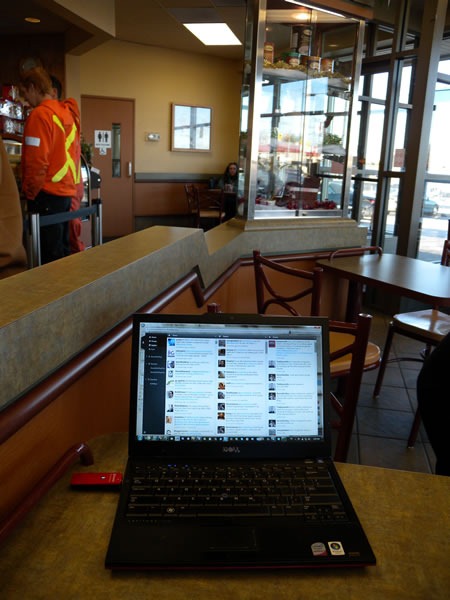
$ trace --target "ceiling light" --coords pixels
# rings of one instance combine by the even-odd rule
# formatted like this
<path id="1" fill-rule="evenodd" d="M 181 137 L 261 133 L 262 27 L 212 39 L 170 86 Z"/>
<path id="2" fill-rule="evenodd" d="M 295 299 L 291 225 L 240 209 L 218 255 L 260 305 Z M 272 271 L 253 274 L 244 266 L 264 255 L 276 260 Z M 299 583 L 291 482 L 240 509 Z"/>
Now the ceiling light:
<path id="1" fill-rule="evenodd" d="M 315 7 L 309 4 L 304 3 L 300 0 L 285 0 L 286 2 L 299 5 L 308 9 L 312 9 L 335 16 L 342 18 L 343 18 L 343 15 L 337 13 L 329 10 L 327 10 L 321 7 L 322 8 Z"/>
<path id="2" fill-rule="evenodd" d="M 182 24 L 205 45 L 215 46 L 236 45 L 241 45 L 240 41 L 225 23 L 184 23 Z"/>
<path id="3" fill-rule="evenodd" d="M 26 17 L 24 20 L 30 23 L 35 23 L 33 24 L 39 23 L 42 21 L 38 18 L 32 17 Z"/>

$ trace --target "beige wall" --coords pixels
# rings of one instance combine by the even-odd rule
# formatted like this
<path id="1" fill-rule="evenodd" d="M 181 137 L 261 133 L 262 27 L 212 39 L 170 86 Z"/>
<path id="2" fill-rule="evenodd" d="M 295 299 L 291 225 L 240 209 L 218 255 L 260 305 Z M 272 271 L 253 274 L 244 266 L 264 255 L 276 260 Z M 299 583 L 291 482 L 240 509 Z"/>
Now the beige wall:
<path id="1" fill-rule="evenodd" d="M 78 21 L 86 27 L 88 23 L 92 27 L 101 29 L 113 36 L 116 30 L 115 23 L 115 14 L 114 3 L 110 0 L 50 0 L 49 5 L 56 13 L 61 14 L 70 21 L 75 23 Z M 59 8 L 51 5 L 60 5 Z"/>
<path id="2" fill-rule="evenodd" d="M 228 162 L 238 158 L 241 83 L 242 79 L 242 66 L 241 62 L 122 42 L 111 40 L 66 64 L 68 68 L 67 79 L 69 90 L 77 93 L 76 77 L 72 77 L 72 69 L 77 70 L 77 63 L 79 59 L 79 90 L 81 94 L 128 98 L 136 100 L 135 127 L 135 172 L 140 173 L 221 173 Z M 171 104 L 173 103 L 209 106 L 213 108 L 212 149 L 210 153 L 170 152 L 170 136 Z M 146 132 L 160 133 L 160 142 L 145 142 Z"/>

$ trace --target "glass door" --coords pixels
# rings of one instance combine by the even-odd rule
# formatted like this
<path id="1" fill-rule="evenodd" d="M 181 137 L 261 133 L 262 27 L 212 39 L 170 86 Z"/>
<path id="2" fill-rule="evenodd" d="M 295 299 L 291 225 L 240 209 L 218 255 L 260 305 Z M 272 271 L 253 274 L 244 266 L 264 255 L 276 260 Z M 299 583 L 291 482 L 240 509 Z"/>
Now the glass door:
<path id="1" fill-rule="evenodd" d="M 418 239 L 418 258 L 433 261 L 440 261 L 442 250 L 443 240 L 449 238 L 450 200 L 450 157 L 447 146 L 448 117 L 450 113 L 450 60 L 440 61 L 438 79 L 435 91 L 434 108 L 430 135 L 429 156 L 425 185 L 425 191 L 422 208 L 421 226 Z"/>

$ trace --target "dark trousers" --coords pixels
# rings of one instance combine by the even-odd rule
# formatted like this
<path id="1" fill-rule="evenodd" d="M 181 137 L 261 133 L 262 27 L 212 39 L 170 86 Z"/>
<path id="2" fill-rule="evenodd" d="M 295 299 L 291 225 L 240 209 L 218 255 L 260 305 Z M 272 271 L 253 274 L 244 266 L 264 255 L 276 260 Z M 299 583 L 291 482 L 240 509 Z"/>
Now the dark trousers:
<path id="1" fill-rule="evenodd" d="M 450 408 L 450 335 L 449 333 L 427 358 L 419 374 L 417 382 L 417 399 L 421 417 L 431 445 L 436 456 L 436 474 L 450 476 L 450 449 L 449 438 Z"/>
<path id="2" fill-rule="evenodd" d="M 69 230 L 69 226 L 68 221 L 64 222 L 40 227 L 40 234 L 41 264 L 45 264 L 64 257 L 70 255 Z M 52 195 L 41 191 L 34 200 L 29 202 L 29 207 L 32 212 L 36 212 L 41 216 L 46 216 L 69 211 L 72 198 Z"/>
<path id="3" fill-rule="evenodd" d="M 237 193 L 232 193 L 224 192 L 224 204 L 223 209 L 225 213 L 224 222 L 236 216 L 237 208 L 236 204 L 237 202 Z"/>

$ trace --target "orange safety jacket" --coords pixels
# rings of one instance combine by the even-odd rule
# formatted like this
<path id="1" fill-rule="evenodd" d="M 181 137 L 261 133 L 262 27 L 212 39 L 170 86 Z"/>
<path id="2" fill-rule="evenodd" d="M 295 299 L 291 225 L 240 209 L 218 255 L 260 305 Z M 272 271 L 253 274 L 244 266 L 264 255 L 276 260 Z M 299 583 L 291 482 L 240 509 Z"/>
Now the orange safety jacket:
<path id="1" fill-rule="evenodd" d="M 68 106 L 67 101 L 63 102 L 56 100 L 45 100 L 32 110 L 25 123 L 22 153 L 22 192 L 28 200 L 33 200 L 41 190 L 56 196 L 72 197 L 77 196 L 77 188 L 80 181 L 80 147 L 79 112 L 75 100 L 72 105 Z"/>
<path id="2" fill-rule="evenodd" d="M 76 173 L 75 182 L 77 190 L 74 197 L 81 202 L 84 195 L 84 186 L 81 174 L 81 128 L 80 113 L 78 105 L 75 99 L 69 98 L 61 102 L 71 113 L 77 129 L 77 134 L 73 144 L 75 144 L 74 151 L 74 155 L 76 158 L 75 162 L 76 166 Z M 75 210 L 72 207 L 71 210 Z"/>

